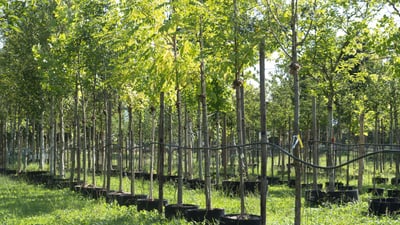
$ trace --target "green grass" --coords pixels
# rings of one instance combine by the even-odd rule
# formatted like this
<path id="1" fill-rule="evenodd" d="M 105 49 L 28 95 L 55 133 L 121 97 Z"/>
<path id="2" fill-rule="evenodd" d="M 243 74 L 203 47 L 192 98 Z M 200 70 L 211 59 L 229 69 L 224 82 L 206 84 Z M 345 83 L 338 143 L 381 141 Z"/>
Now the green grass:
<path id="1" fill-rule="evenodd" d="M 12 225 L 21 224 L 166 224 L 188 224 L 182 220 L 169 221 L 156 212 L 137 212 L 136 207 L 121 207 L 116 204 L 106 204 L 104 199 L 96 200 L 91 200 L 84 197 L 67 189 L 59 190 L 50 190 L 38 185 L 27 184 L 23 181 L 0 176 L 0 224 Z M 363 194 L 360 202 L 344 205 L 330 205 L 314 208 L 303 206 L 302 211 L 302 224 L 318 225 L 351 224 L 399 224 L 399 217 L 377 217 L 368 215 L 368 200 L 371 196 Z M 270 186 L 267 202 L 267 218 L 268 224 L 293 224 L 294 210 L 294 191 L 285 186 Z M 225 209 L 226 213 L 239 213 L 240 201 L 238 197 L 229 197 L 219 191 L 212 191 L 213 207 Z M 203 190 L 184 190 L 184 203 L 197 204 L 202 208 L 206 205 Z M 246 196 L 246 213 L 259 215 L 259 200 L 257 194 Z M 176 203 L 176 185 L 168 182 L 165 187 L 165 197 L 171 204 Z M 148 181 L 137 180 L 136 193 L 148 193 Z M 125 190 L 128 190 L 129 180 L 124 178 Z M 117 179 L 113 178 L 112 187 L 117 187 Z M 155 198 L 159 194 L 155 192 Z"/>
<path id="2" fill-rule="evenodd" d="M 104 200 L 91 200 L 83 197 L 67 189 L 59 190 L 52 190 L 46 189 L 41 186 L 29 185 L 21 181 L 16 181 L 4 176 L 0 176 L 0 224 L 8 225 L 51 224 L 63 225 L 88 224 L 92 225 L 97 224 L 156 224 L 187 224 L 182 220 L 168 221 L 156 212 L 137 212 L 136 207 L 121 207 L 116 204 L 106 204 Z"/>

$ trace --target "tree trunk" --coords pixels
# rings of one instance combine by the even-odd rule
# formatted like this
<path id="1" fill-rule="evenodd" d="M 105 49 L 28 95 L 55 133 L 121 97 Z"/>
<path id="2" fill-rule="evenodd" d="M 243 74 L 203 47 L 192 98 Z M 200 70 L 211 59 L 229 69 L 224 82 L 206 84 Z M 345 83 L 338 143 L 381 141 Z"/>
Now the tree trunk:
<path id="1" fill-rule="evenodd" d="M 151 146 L 150 165 L 150 178 L 149 195 L 149 199 L 153 200 L 153 194 L 154 186 L 153 188 L 154 182 L 153 183 L 154 165 L 154 158 L 155 132 L 156 127 L 155 122 L 155 110 L 156 110 L 153 105 L 150 110 L 151 112 L 151 134 Z"/>
<path id="2" fill-rule="evenodd" d="M 261 173 L 260 204 L 261 224 L 266 225 L 267 212 L 266 209 L 267 190 L 268 186 L 267 179 L 267 140 L 266 117 L 266 107 L 265 84 L 265 40 L 263 39 L 260 44 L 259 49 L 260 76 L 260 120 L 261 142 Z"/>
<path id="3" fill-rule="evenodd" d="M 334 140 L 333 131 L 333 126 L 332 122 L 333 118 L 333 99 L 329 99 L 328 102 L 328 109 L 327 138 L 327 144 L 328 148 L 327 155 L 327 166 L 330 167 L 334 166 L 334 158 L 335 160 L 333 149 L 334 151 L 333 144 Z M 328 189 L 330 191 L 334 191 L 335 189 L 335 173 L 334 169 L 330 169 L 327 171 L 328 173 L 329 184 Z"/>
<path id="4" fill-rule="evenodd" d="M 106 162 L 107 169 L 106 176 L 106 190 L 110 192 L 111 182 L 112 161 L 113 152 L 112 133 L 112 110 L 113 106 L 111 98 L 111 95 L 108 93 L 106 94 L 107 98 L 106 103 L 107 101 L 106 108 L 107 106 L 106 115 L 106 153 L 107 151 Z"/>
<path id="5" fill-rule="evenodd" d="M 317 139 L 318 141 L 317 126 L 317 115 L 316 98 L 314 95 L 312 98 L 312 138 L 313 164 L 315 165 L 319 165 L 318 152 L 318 144 Z M 314 167 L 313 170 L 313 186 L 314 190 L 318 190 L 318 172 L 317 168 Z"/>
<path id="6" fill-rule="evenodd" d="M 297 45 L 298 47 L 297 38 L 297 0 L 292 0 L 291 5 L 291 17 L 292 39 L 292 45 L 291 52 L 292 56 L 290 68 L 290 72 L 293 76 L 294 84 L 294 122 L 293 126 L 294 134 L 294 138 L 300 135 L 299 123 L 300 105 L 300 100 L 299 96 L 300 94 L 299 85 L 299 81 L 298 72 L 300 68 L 297 57 Z M 301 165 L 299 161 L 294 161 L 295 169 L 295 216 L 294 225 L 301 225 Z M 294 156 L 300 159 L 300 147 L 297 143 L 294 150 Z"/>
<path id="7" fill-rule="evenodd" d="M 135 194 L 135 172 L 134 167 L 135 165 L 134 160 L 135 148 L 134 144 L 133 123 L 132 108 L 130 105 L 128 108 L 128 143 L 130 158 L 130 166 L 129 164 L 131 175 L 131 182 L 130 191 L 132 196 L 136 195 Z"/>
<path id="8" fill-rule="evenodd" d="M 60 103 L 60 119 L 60 141 L 59 160 L 59 174 L 61 178 L 64 178 L 65 176 L 65 160 L 64 156 L 65 150 L 65 136 L 64 117 L 64 109 L 63 100 L 61 100 Z"/>
<path id="9" fill-rule="evenodd" d="M 172 175 L 172 168 L 173 154 L 172 156 L 173 150 L 172 144 L 173 138 L 172 140 L 173 135 L 172 124 L 172 107 L 168 107 L 169 111 L 168 122 L 168 143 L 169 143 L 167 160 L 168 162 L 168 175 Z"/>
<path id="10" fill-rule="evenodd" d="M 182 143 L 182 132 L 181 113 L 181 94 L 179 89 L 177 89 L 177 101 L 176 105 L 177 109 L 177 113 L 178 131 L 177 139 L 178 143 L 178 181 L 177 204 L 182 204 L 183 202 L 183 163 L 182 165 L 183 160 Z"/>
<path id="11" fill-rule="evenodd" d="M 365 145 L 364 126 L 365 113 L 363 112 L 361 112 L 359 116 L 360 135 L 359 136 L 359 156 L 364 156 L 365 154 Z M 364 165 L 364 159 L 360 159 L 358 162 L 359 166 L 358 177 L 358 190 L 361 194 L 363 185 Z"/>
<path id="12" fill-rule="evenodd" d="M 122 193 L 123 191 L 123 185 L 122 181 L 123 175 L 123 142 L 122 123 L 122 106 L 121 102 L 119 102 L 118 107 L 118 151 L 118 158 L 119 176 L 119 192 Z"/>
<path id="13" fill-rule="evenodd" d="M 55 122 L 56 124 L 55 115 L 55 111 L 54 107 L 55 103 L 54 97 L 51 97 L 50 114 L 49 123 L 50 127 L 49 132 L 49 157 L 50 155 L 49 159 L 50 175 L 54 176 L 55 174 L 56 167 L 55 162 L 56 151 L 55 146 Z"/>
<path id="14" fill-rule="evenodd" d="M 164 154 L 165 150 L 164 139 L 164 107 L 165 109 L 164 102 L 164 92 L 160 92 L 160 112 L 158 136 L 158 144 L 159 148 L 158 157 L 158 167 L 157 172 L 158 170 L 159 191 L 158 196 L 159 194 L 159 202 L 158 209 L 159 213 L 162 213 L 163 209 L 163 203 L 164 195 L 163 191 L 164 177 Z"/>
<path id="15" fill-rule="evenodd" d="M 81 102 L 82 106 L 82 124 L 83 130 L 82 128 L 83 133 L 82 153 L 82 159 L 83 179 L 83 184 L 86 185 L 87 183 L 87 167 L 88 169 L 87 160 L 88 151 L 87 146 L 87 124 L 86 105 L 85 98 L 83 89 L 81 86 L 81 92 L 82 98 Z"/>
<path id="16" fill-rule="evenodd" d="M 227 179 L 228 175 L 227 167 L 228 165 L 228 157 L 227 140 L 227 122 L 226 115 L 224 112 L 223 116 L 223 120 L 222 137 L 221 143 L 222 153 L 222 164 L 224 176 L 225 179 Z"/>
<path id="17" fill-rule="evenodd" d="M 197 127 L 198 125 L 197 134 L 198 132 L 197 139 L 197 150 L 198 148 L 197 155 L 198 167 L 199 179 L 202 180 L 203 178 L 203 153 L 201 147 L 203 146 L 202 143 L 202 128 L 201 123 L 202 125 L 201 114 L 201 99 L 200 97 L 198 103 L 197 116 L 198 114 L 197 121 Z"/>
<path id="18" fill-rule="evenodd" d="M 40 152 L 40 161 L 39 168 L 40 170 L 44 170 L 45 160 L 45 148 L 44 131 L 43 125 L 44 123 L 44 110 L 41 115 L 40 123 L 39 128 Z M 72 178 L 73 176 L 73 171 L 71 174 Z"/>
<path id="19" fill-rule="evenodd" d="M 23 171 L 26 172 L 26 170 L 28 163 L 29 149 L 29 122 L 30 122 L 29 118 L 26 118 L 25 133 L 25 145 L 24 156 L 24 160 Z"/>
<path id="20" fill-rule="evenodd" d="M 139 150 L 138 165 L 138 169 L 139 171 L 143 171 L 143 159 L 144 161 L 143 152 L 143 135 L 142 118 L 142 114 L 143 113 L 139 112 Z"/>

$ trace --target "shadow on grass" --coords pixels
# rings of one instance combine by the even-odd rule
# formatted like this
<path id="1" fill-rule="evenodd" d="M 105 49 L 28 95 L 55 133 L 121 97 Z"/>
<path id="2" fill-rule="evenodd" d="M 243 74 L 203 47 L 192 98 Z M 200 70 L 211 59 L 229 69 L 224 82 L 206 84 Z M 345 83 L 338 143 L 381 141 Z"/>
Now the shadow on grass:
<path id="1" fill-rule="evenodd" d="M 4 176 L 0 176 L 0 211 L 9 215 L 12 215 L 16 218 L 24 218 L 51 213 L 56 210 L 73 208 L 76 209 L 83 208 L 85 199 L 73 197 L 74 193 L 67 190 L 63 190 L 51 191 L 37 186 L 25 184 L 24 182 L 12 180 Z"/>

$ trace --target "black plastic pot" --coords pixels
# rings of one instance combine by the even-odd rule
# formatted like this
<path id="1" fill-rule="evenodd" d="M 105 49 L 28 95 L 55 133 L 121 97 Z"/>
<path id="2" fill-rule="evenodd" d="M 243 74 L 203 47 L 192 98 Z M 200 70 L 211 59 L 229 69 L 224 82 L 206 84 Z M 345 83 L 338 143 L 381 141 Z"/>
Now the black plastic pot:
<path id="1" fill-rule="evenodd" d="M 354 189 L 352 190 L 346 190 L 342 193 L 344 193 L 343 200 L 344 203 L 353 202 L 358 201 L 359 199 L 359 194 L 358 189 Z"/>
<path id="2" fill-rule="evenodd" d="M 222 180 L 222 188 L 224 192 L 225 193 L 229 195 L 237 195 L 239 193 L 240 183 L 239 181 L 224 180 L 223 182 Z"/>
<path id="3" fill-rule="evenodd" d="M 400 210 L 400 203 L 398 198 L 379 198 L 375 199 L 371 199 L 369 206 L 369 213 L 376 215 L 390 215 L 397 214 Z"/>
<path id="4" fill-rule="evenodd" d="M 248 215 L 232 214 L 228 214 L 223 216 L 220 218 L 220 224 L 223 225 L 261 225 L 261 217 L 256 215 Z"/>
<path id="5" fill-rule="evenodd" d="M 85 196 L 89 198 L 98 199 L 101 197 L 107 197 L 107 190 L 105 188 L 92 186 L 87 186 L 85 187 L 81 187 L 81 193 Z"/>
<path id="6" fill-rule="evenodd" d="M 334 185 L 335 188 L 341 190 L 343 189 L 344 185 L 342 182 L 335 182 Z M 329 182 L 325 182 L 325 187 L 329 188 L 327 187 L 329 187 Z"/>
<path id="7" fill-rule="evenodd" d="M 222 187 L 223 191 L 227 194 L 234 195 L 238 195 L 240 192 L 240 183 L 239 181 L 235 181 L 225 180 L 226 181 L 222 181 Z M 245 181 L 244 183 L 244 187 L 245 193 L 254 193 L 259 190 L 260 182 L 261 181 Z"/>
<path id="8" fill-rule="evenodd" d="M 147 211 L 157 210 L 158 208 L 158 206 L 161 200 L 157 199 L 138 199 L 136 203 L 137 205 L 137 210 L 140 211 L 144 210 Z M 164 199 L 162 204 L 165 206 L 168 204 L 168 201 Z"/>
<path id="9" fill-rule="evenodd" d="M 379 177 L 376 177 L 372 178 L 372 183 L 379 184 L 386 184 L 388 182 L 388 178 Z"/>
<path id="10" fill-rule="evenodd" d="M 370 193 L 372 193 L 373 196 L 383 196 L 384 190 L 384 188 L 368 188 L 367 192 Z"/>
<path id="11" fill-rule="evenodd" d="M 343 198 L 344 194 L 343 191 L 328 191 L 326 197 L 327 202 L 334 203 L 334 204 L 338 204 L 342 203 Z"/>
<path id="12" fill-rule="evenodd" d="M 205 185 L 205 181 L 197 178 L 198 179 L 191 179 L 187 180 L 187 182 L 188 188 L 193 189 L 203 189 Z"/>
<path id="13" fill-rule="evenodd" d="M 59 189 L 68 188 L 70 185 L 69 179 L 66 178 L 56 177 L 51 178 L 53 179 L 49 179 L 46 185 L 47 188 L 52 188 Z"/>
<path id="14" fill-rule="evenodd" d="M 165 206 L 165 216 L 167 219 L 178 218 L 182 218 L 187 210 L 194 209 L 198 209 L 199 207 L 198 205 L 188 204 L 172 204 Z"/>
<path id="15" fill-rule="evenodd" d="M 308 184 L 301 184 L 303 189 L 315 189 L 314 184 L 310 184 L 312 183 Z M 317 184 L 317 187 L 320 191 L 323 187 L 323 185 L 321 184 Z"/>
<path id="16" fill-rule="evenodd" d="M 267 177 L 268 185 L 276 185 L 281 184 L 280 179 L 279 177 Z"/>
<path id="17" fill-rule="evenodd" d="M 305 193 L 305 197 L 306 203 L 310 205 L 311 206 L 316 206 L 324 202 L 326 197 L 326 193 L 318 189 L 319 190 L 306 190 Z"/>
<path id="18" fill-rule="evenodd" d="M 132 195 L 129 193 L 121 193 L 120 195 L 116 196 L 116 199 L 119 205 L 122 206 L 127 206 L 136 205 L 138 199 L 147 199 L 147 195 L 142 195 L 144 194 L 138 195 Z"/>
<path id="19" fill-rule="evenodd" d="M 115 201 L 119 202 L 118 201 L 118 197 L 119 199 L 121 195 L 127 194 L 128 193 L 120 192 L 111 191 L 107 193 L 106 196 L 106 201 L 107 203 L 111 203 Z"/>
<path id="20" fill-rule="evenodd" d="M 391 189 L 387 190 L 388 194 L 388 197 L 391 197 L 400 198 L 400 190 L 396 190 Z"/>
<path id="21" fill-rule="evenodd" d="M 190 209 L 186 211 L 184 216 L 187 221 L 190 222 L 203 222 L 206 224 L 214 224 L 219 222 L 221 217 L 225 215 L 225 213 L 224 209 L 218 208 L 208 210 L 206 209 Z"/>
<path id="22" fill-rule="evenodd" d="M 245 192 L 248 193 L 254 193 L 259 190 L 260 185 L 260 181 L 246 181 L 244 182 L 245 188 Z"/>
<path id="23" fill-rule="evenodd" d="M 395 177 L 391 179 L 391 183 L 392 185 L 396 185 L 400 184 L 400 178 L 397 178 Z"/>

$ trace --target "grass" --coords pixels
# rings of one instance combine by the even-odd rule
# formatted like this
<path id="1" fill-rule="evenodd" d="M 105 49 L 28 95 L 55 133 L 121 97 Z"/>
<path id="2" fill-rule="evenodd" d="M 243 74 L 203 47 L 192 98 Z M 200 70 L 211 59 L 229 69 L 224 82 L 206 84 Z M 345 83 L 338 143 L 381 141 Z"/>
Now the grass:
<path id="1" fill-rule="evenodd" d="M 137 212 L 136 207 L 121 207 L 116 204 L 106 204 L 104 199 L 96 200 L 91 200 L 84 197 L 67 189 L 59 190 L 50 190 L 38 185 L 27 184 L 23 181 L 0 176 L 0 224 L 12 225 L 33 224 L 105 224 L 188 224 L 183 220 L 167 220 L 156 212 Z M 371 196 L 363 194 L 360 202 L 344 205 L 330 205 L 314 208 L 303 206 L 302 213 L 302 224 L 319 225 L 327 224 L 331 225 L 338 224 L 399 224 L 399 217 L 390 217 L 386 216 L 378 217 L 368 215 L 368 200 Z M 267 202 L 267 224 L 293 224 L 294 210 L 294 191 L 285 186 L 270 186 Z M 213 207 L 218 208 L 224 208 L 226 213 L 239 213 L 240 202 L 238 197 L 230 197 L 219 191 L 212 191 Z M 205 200 L 203 190 L 184 190 L 184 203 L 197 204 L 201 207 L 205 207 Z M 257 194 L 246 196 L 246 208 L 248 213 L 259 215 L 259 200 Z M 176 203 L 176 185 L 168 182 L 165 187 L 165 197 L 171 204 Z M 148 182 L 138 180 L 136 189 L 138 193 L 148 194 Z M 129 187 L 129 179 L 124 179 L 125 190 Z M 117 187 L 118 181 L 114 178 L 112 187 Z"/>

